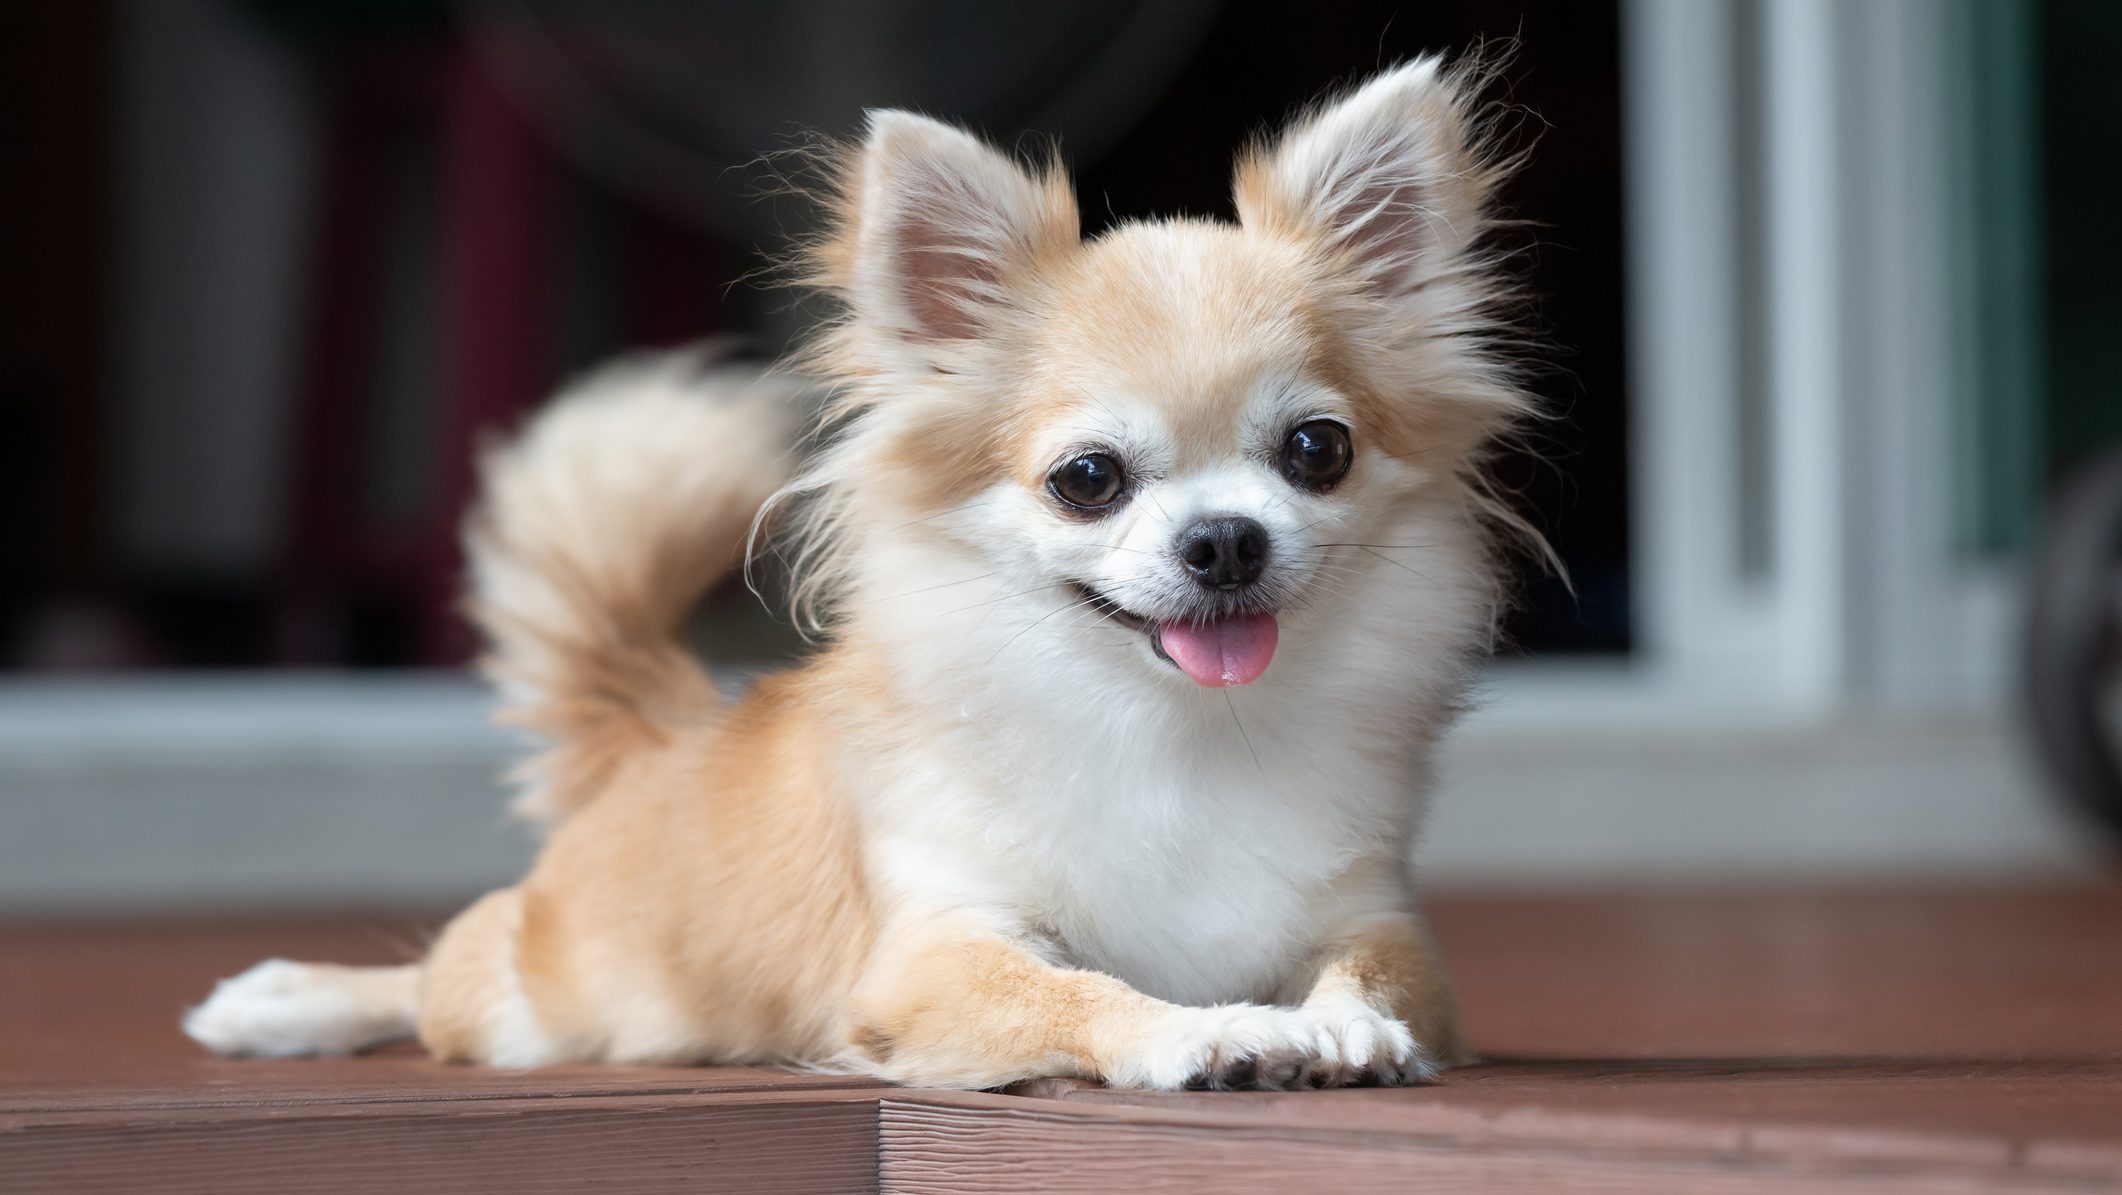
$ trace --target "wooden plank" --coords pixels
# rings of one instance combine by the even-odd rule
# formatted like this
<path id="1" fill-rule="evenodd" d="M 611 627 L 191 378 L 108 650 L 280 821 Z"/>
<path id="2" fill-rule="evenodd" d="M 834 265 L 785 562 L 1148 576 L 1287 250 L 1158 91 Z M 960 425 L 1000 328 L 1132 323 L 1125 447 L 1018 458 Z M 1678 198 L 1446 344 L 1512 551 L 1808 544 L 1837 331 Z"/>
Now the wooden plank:
<path id="1" fill-rule="evenodd" d="M 1952 1060 L 1758 1060 L 1679 1061 L 1660 1065 L 1571 1062 L 1492 1063 L 1446 1074 L 1438 1084 L 1414 1088 L 1275 1093 L 1151 1092 L 1116 1090 L 1066 1080 L 1045 1080 L 1011 1089 L 1016 1094 L 1058 1102 L 1202 1113 L 1235 1124 L 1443 1135 L 1471 1144 L 1562 1145 L 1586 1139 L 1648 1141 L 1730 1151 L 1772 1140 L 1786 1150 L 1996 1163 L 2033 1151 L 2073 1150 L 2083 1157 L 2106 1156 L 2107 1166 L 2122 1175 L 2122 1062 L 1971 1062 Z"/>
<path id="2" fill-rule="evenodd" d="M 490 1101 L 18 1114 L 0 1117 L 0 1193 L 138 1191 L 239 1195 L 296 1191 L 571 1192 L 601 1186 L 632 1192 L 861 1192 L 875 1190 L 876 1098 L 868 1093 L 761 1092 L 680 1098 L 625 1096 L 591 1099 L 507 1099 Z"/>
<path id="3" fill-rule="evenodd" d="M 2107 1159 L 2075 1159 L 2074 1164 L 2031 1168 L 2018 1159 L 1978 1163 L 1955 1157 L 1896 1157 L 1767 1148 L 1744 1136 L 1723 1148 L 1692 1140 L 1586 1133 L 1542 1144 L 1481 1139 L 1452 1131 L 1388 1132 L 1257 1121 L 1165 1108 L 1061 1104 L 997 1096 L 907 1093 L 882 1100 L 879 1129 L 879 1190 L 890 1195 L 945 1195 L 1015 1189 L 1056 1193 L 1135 1191 L 1291 1192 L 1624 1192 L 1648 1195 L 1780 1195 L 1827 1190 L 1888 1195 L 1971 1192 L 2031 1193 L 2115 1189 L 2122 1172 L 2106 1169 Z"/>
<path id="4" fill-rule="evenodd" d="M 875 1090 L 889 1085 L 864 1077 L 805 1074 L 764 1067 L 665 1067 L 571 1066 L 524 1070 L 505 1070 L 435 1063 L 409 1045 L 355 1058 L 266 1060 L 199 1057 L 156 1063 L 125 1063 L 91 1054 L 81 1056 L 78 1072 L 65 1081 L 48 1071 L 0 1073 L 0 1114 L 68 1110 L 131 1110 L 373 1103 L 458 1102 L 542 1097 L 687 1096 L 745 1092 Z"/>
<path id="5" fill-rule="evenodd" d="M 769 1068 L 575 1066 L 516 1071 L 436 1064 L 409 1042 L 357 1058 L 274 1060 L 216 1058 L 182 1035 L 177 1025 L 184 1007 L 204 997 L 215 981 L 272 954 L 362 964 L 390 964 L 414 957 L 436 920 L 416 915 L 381 914 L 363 917 L 17 925 L 0 925 L 0 959 L 5 959 L 5 982 L 0 982 L 0 1112 L 10 1111 L 515 1098 L 549 1095 L 674 1095 L 756 1090 L 877 1088 L 883 1084 L 857 1077 L 802 1075 Z"/>

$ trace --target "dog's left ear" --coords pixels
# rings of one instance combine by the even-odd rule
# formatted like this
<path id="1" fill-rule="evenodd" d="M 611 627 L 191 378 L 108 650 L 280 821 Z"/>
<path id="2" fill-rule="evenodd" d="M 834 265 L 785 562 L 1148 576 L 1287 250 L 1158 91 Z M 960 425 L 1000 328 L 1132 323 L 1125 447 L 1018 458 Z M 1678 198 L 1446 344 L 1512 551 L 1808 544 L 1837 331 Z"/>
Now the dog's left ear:
<path id="1" fill-rule="evenodd" d="M 1387 297 L 1407 296 L 1462 263 L 1482 229 L 1491 181 L 1474 143 L 1469 87 L 1432 56 L 1381 74 L 1343 98 L 1320 106 L 1297 120 L 1272 145 L 1256 149 L 1240 161 L 1235 182 L 1236 207 L 1245 226 L 1319 240 Z"/>

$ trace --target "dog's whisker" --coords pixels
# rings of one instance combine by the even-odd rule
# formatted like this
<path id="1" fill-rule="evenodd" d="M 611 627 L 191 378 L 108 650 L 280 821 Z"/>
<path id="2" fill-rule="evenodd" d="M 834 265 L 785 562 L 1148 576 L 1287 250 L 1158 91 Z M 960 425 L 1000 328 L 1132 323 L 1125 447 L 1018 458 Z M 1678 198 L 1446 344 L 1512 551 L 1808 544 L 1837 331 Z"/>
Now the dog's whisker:
<path id="1" fill-rule="evenodd" d="M 1230 689 L 1224 688 L 1223 693 L 1234 723 L 1251 756 L 1257 771 L 1264 775 L 1264 770 L 1256 750 L 1237 713 Z"/>
<path id="2" fill-rule="evenodd" d="M 962 512 L 993 500 L 988 496 L 982 496 L 962 502 L 935 512 L 906 521 L 887 529 L 894 532 Z"/>
<path id="3" fill-rule="evenodd" d="M 1412 550 L 1421 549 L 1433 549 L 1438 545 L 1430 544 L 1376 544 L 1354 543 L 1321 543 L 1312 546 L 1319 547 L 1348 547 L 1374 549 Z"/>
<path id="4" fill-rule="evenodd" d="M 964 606 L 939 613 L 936 617 L 943 617 L 1005 602 L 1071 583 L 1066 581 L 1058 581 Z"/>
<path id="5" fill-rule="evenodd" d="M 1427 574 L 1404 563 L 1393 559 L 1385 555 L 1380 551 L 1367 546 L 1357 545 L 1360 549 L 1382 561 L 1404 570 L 1425 581 L 1432 580 Z"/>
<path id="6" fill-rule="evenodd" d="M 997 576 L 1001 570 L 995 570 L 978 576 L 955 581 L 941 583 L 868 600 L 868 604 L 880 604 L 884 602 L 900 600 L 909 597 L 967 584 Z"/>
<path id="7" fill-rule="evenodd" d="M 1087 597 L 1078 601 L 1061 606 L 1026 625 L 1010 638 L 989 657 L 988 663 L 992 664 L 1000 654 L 1030 631 L 1058 614 L 1092 604 L 1097 598 Z"/>

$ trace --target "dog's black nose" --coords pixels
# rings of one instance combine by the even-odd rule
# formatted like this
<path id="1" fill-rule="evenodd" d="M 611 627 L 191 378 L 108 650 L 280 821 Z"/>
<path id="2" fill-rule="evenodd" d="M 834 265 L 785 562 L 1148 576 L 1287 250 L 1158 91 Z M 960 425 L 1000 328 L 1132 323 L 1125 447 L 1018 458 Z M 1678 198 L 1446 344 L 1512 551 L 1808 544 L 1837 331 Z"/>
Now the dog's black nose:
<path id="1" fill-rule="evenodd" d="M 1268 556 L 1269 541 L 1266 529 L 1254 519 L 1239 517 L 1214 517 L 1199 520 L 1180 533 L 1177 543 L 1178 556 L 1188 572 L 1202 585 L 1218 589 L 1229 590 L 1251 585 L 1262 576 Z"/>

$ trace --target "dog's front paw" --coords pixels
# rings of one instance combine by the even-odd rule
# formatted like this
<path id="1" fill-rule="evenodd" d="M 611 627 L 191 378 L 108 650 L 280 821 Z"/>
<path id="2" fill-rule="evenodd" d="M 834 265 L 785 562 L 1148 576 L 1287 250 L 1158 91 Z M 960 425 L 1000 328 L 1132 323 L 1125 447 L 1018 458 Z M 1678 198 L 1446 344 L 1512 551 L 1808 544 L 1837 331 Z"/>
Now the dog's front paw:
<path id="1" fill-rule="evenodd" d="M 1171 1010 L 1145 1027 L 1136 1045 L 1109 1068 L 1105 1078 L 1111 1085 L 1157 1089 L 1276 1090 L 1370 1084 L 1397 1086 L 1430 1080 L 1442 1067 L 1416 1040 L 1405 1024 L 1356 1000 L 1330 999 L 1288 1009 L 1245 1004 Z"/>
<path id="2" fill-rule="evenodd" d="M 1283 1089 L 1297 1085 L 1302 1076 L 1319 1063 L 1323 1038 L 1316 1023 L 1302 1010 L 1243 1004 L 1203 1008 L 1177 1008 L 1161 1014 L 1144 1026 L 1132 1046 L 1108 1067 L 1104 1079 L 1113 1086 L 1158 1089 Z"/>
<path id="3" fill-rule="evenodd" d="M 1301 1076 L 1300 1085 L 1318 1088 L 1360 1084 L 1399 1086 L 1433 1079 L 1442 1067 L 1415 1039 L 1406 1024 L 1354 999 L 1329 999 L 1312 1001 L 1298 1010 L 1313 1021 L 1321 1038 L 1316 1060 Z"/>

